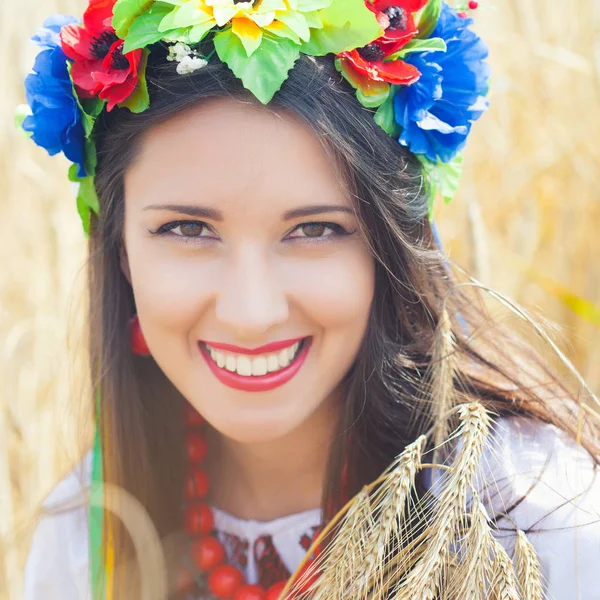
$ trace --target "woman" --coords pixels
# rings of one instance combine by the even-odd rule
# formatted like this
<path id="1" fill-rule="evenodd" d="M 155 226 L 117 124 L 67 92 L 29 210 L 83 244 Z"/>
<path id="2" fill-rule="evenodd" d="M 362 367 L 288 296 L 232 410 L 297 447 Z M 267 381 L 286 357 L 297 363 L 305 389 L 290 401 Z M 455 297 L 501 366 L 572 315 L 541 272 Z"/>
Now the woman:
<path id="1" fill-rule="evenodd" d="M 43 47 L 27 85 L 31 113 L 22 126 L 53 154 L 61 150 L 73 163 L 71 178 L 79 183 L 78 207 L 90 239 L 90 356 L 98 429 L 95 448 L 49 498 L 33 542 L 25 577 L 25 598 L 266 598 L 289 597 L 340 598 L 487 597 L 487 588 L 501 598 L 600 598 L 595 568 L 600 552 L 597 422 L 583 410 L 541 357 L 485 313 L 451 274 L 428 217 L 436 190 L 448 196 L 471 125 L 485 111 L 488 76 L 485 46 L 470 29 L 468 16 L 434 0 L 282 2 L 92 0 L 81 25 L 67 17 L 51 19 L 35 39 Z M 82 494 L 92 479 L 92 497 Z M 80 506 L 61 506 L 80 497 Z"/>

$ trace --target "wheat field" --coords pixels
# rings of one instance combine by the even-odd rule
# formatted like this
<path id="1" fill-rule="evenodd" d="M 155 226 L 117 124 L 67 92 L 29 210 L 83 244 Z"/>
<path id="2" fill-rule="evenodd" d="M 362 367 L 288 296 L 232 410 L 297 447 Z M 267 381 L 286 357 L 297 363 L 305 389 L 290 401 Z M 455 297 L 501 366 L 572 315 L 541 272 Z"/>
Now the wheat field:
<path id="1" fill-rule="evenodd" d="M 491 110 L 475 128 L 467 154 L 466 171 L 461 192 L 450 205 L 437 206 L 436 221 L 449 257 L 484 283 L 504 293 L 552 323 L 557 342 L 596 392 L 600 392 L 600 343 L 596 342 L 600 325 L 600 234 L 600 9 L 600 0 L 579 0 L 576 10 L 551 0 L 482 0 L 477 15 L 477 28 L 490 44 L 493 70 Z M 1 0 L 0 5 L 0 196 L 0 263 L 4 265 L 0 277 L 0 517 L 0 600 L 20 599 L 21 577 L 36 508 L 58 478 L 76 462 L 92 440 L 87 400 L 81 392 L 85 383 L 80 321 L 85 247 L 63 158 L 50 158 L 14 129 L 13 108 L 24 100 L 22 82 L 32 63 L 36 49 L 27 41 L 46 16 L 54 12 L 82 14 L 83 0 Z"/>

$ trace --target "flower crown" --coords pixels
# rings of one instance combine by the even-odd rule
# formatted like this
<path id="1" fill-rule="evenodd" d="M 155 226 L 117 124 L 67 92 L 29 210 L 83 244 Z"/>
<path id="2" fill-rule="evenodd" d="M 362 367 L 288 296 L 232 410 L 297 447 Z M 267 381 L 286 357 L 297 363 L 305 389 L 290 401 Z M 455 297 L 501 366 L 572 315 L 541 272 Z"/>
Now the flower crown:
<path id="1" fill-rule="evenodd" d="M 222 60 L 262 104 L 267 104 L 280 89 L 301 53 L 313 56 L 333 55 L 335 66 L 356 91 L 357 100 L 372 111 L 379 126 L 419 158 L 429 182 L 431 212 L 437 192 L 448 202 L 456 192 L 462 167 L 462 152 L 472 125 L 488 107 L 487 96 L 490 72 L 487 46 L 470 28 L 469 11 L 478 7 L 475 0 L 456 10 L 440 0 L 91 0 L 81 22 L 67 15 L 51 16 L 32 39 L 41 48 L 32 71 L 25 80 L 28 105 L 19 109 L 19 125 L 52 156 L 61 152 L 73 163 L 68 177 L 79 184 L 77 206 L 87 234 L 91 212 L 100 212 L 94 182 L 97 161 L 93 129 L 100 114 L 117 106 L 139 114 L 148 108 L 150 101 L 145 74 L 149 55 L 160 45 L 182 77 L 207 65 L 210 60 Z"/>

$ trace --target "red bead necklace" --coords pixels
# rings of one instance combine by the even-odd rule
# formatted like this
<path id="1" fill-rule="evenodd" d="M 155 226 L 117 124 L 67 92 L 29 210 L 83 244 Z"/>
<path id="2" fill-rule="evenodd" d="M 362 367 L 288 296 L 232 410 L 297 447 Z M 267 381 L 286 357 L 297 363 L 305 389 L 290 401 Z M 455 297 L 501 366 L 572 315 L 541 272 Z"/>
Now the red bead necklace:
<path id="1" fill-rule="evenodd" d="M 184 409 L 184 421 L 186 425 L 186 445 L 190 468 L 185 485 L 184 495 L 187 502 L 184 521 L 187 532 L 194 538 L 192 545 L 192 559 L 195 567 L 206 576 L 209 591 L 216 598 L 222 600 L 279 600 L 287 581 L 279 582 L 266 589 L 259 585 L 246 584 L 243 573 L 235 566 L 227 564 L 224 547 L 214 534 L 214 517 L 212 509 L 205 501 L 209 488 L 209 481 L 206 473 L 200 466 L 206 457 L 207 443 L 200 429 L 206 424 L 204 418 L 186 402 Z M 194 584 L 191 576 L 185 569 L 180 576 L 180 588 L 188 589 Z"/>

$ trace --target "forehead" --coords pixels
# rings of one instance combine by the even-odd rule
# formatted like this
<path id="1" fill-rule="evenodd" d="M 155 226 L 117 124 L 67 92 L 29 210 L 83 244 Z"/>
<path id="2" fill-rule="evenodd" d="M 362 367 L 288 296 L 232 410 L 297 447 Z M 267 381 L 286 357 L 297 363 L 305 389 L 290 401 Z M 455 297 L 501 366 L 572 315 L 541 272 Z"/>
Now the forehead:
<path id="1" fill-rule="evenodd" d="M 142 139 L 137 157 L 126 173 L 125 186 L 127 203 L 146 205 L 167 200 L 187 203 L 216 201 L 224 211 L 229 206 L 233 209 L 280 207 L 284 210 L 305 203 L 336 201 L 341 204 L 351 205 L 337 164 L 323 147 L 314 132 L 297 118 L 285 112 L 276 113 L 265 108 L 230 99 L 218 99 L 195 107 L 149 130 Z"/>

